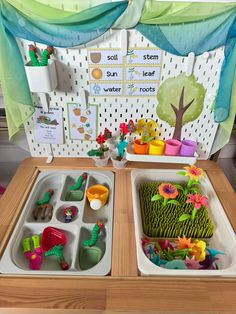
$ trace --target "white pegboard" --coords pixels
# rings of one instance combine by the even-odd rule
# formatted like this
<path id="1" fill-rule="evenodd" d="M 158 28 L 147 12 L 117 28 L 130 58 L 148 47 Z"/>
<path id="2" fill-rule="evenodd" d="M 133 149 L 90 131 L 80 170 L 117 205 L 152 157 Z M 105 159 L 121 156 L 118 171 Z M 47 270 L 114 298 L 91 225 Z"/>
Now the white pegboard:
<path id="1" fill-rule="evenodd" d="M 96 147 L 96 142 L 75 140 L 70 140 L 69 136 L 67 107 L 67 103 L 75 103 L 79 102 L 79 91 L 82 86 L 89 91 L 89 81 L 87 55 L 87 47 L 92 48 L 120 48 L 120 31 L 118 30 L 108 32 L 98 40 L 83 47 L 67 49 L 63 48 L 56 48 L 57 71 L 59 83 L 57 90 L 50 94 L 50 107 L 62 106 L 63 111 L 65 138 L 65 143 L 61 145 L 52 145 L 35 143 L 34 138 L 34 131 L 33 118 L 24 124 L 32 156 L 36 157 L 41 156 L 48 156 L 52 148 L 54 157 L 82 157 L 87 156 L 87 151 Z M 182 138 L 195 138 L 198 142 L 198 153 L 201 159 L 209 159 L 211 149 L 217 130 L 218 124 L 214 123 L 213 113 L 211 111 L 211 107 L 217 92 L 221 67 L 224 56 L 224 46 L 211 52 L 208 60 L 202 56 L 197 56 L 193 72 L 198 81 L 203 84 L 206 90 L 206 94 L 204 108 L 198 119 L 183 126 L 182 133 Z M 130 119 L 136 121 L 141 118 L 152 118 L 158 122 L 161 128 L 162 132 L 161 136 L 165 139 L 172 137 L 174 128 L 170 127 L 168 123 L 159 119 L 156 114 L 156 110 L 157 102 L 156 97 L 114 97 L 92 97 L 89 97 L 89 103 L 98 105 L 98 133 L 102 132 L 105 127 L 109 128 L 113 133 L 117 131 L 120 123 L 126 122 Z M 178 57 L 164 51 L 162 55 L 161 83 L 168 78 L 175 76 L 185 71 L 185 66 L 188 58 L 183 57 Z M 155 46 L 139 33 L 135 30 L 129 30 L 129 47 L 138 47 L 142 48 Z M 26 63 L 29 59 L 27 55 L 29 41 L 23 40 L 19 40 L 19 45 Z M 40 105 L 39 97 L 35 96 L 35 104 Z M 46 48 L 44 45 L 37 44 L 40 49 Z"/>

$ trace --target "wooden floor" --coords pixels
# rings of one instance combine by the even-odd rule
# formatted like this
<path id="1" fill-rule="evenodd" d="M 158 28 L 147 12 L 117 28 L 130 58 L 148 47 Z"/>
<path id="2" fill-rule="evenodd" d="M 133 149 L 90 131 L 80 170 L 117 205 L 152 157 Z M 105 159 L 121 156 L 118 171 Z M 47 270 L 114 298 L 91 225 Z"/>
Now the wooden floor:
<path id="1" fill-rule="evenodd" d="M 165 313 L 236 313 L 236 278 L 200 278 L 162 277 L 158 276 L 140 277 L 137 268 L 131 193 L 130 173 L 133 168 L 148 168 L 152 169 L 165 168 L 181 169 L 182 165 L 131 163 L 123 170 L 116 170 L 109 166 L 104 169 L 115 171 L 115 192 L 113 238 L 112 268 L 110 276 L 102 277 L 96 277 L 42 276 L 10 276 L 0 275 L 0 306 L 3 311 L 17 308 L 17 313 L 26 313 L 30 312 L 38 313 L 37 309 L 55 309 L 67 309 L 64 313 L 70 313 L 74 308 L 86 313 L 113 313 L 117 311 L 124 313 L 131 311 L 138 312 Z M 94 169 L 93 162 L 88 159 L 55 159 L 52 164 L 46 164 L 44 158 L 30 158 L 23 162 L 17 171 L 6 192 L 0 201 L 0 254 L 2 254 L 34 182 L 40 170 L 57 169 Z M 236 229 L 236 196 L 225 176 L 216 163 L 209 161 L 197 162 L 207 173 L 235 231 Z"/>

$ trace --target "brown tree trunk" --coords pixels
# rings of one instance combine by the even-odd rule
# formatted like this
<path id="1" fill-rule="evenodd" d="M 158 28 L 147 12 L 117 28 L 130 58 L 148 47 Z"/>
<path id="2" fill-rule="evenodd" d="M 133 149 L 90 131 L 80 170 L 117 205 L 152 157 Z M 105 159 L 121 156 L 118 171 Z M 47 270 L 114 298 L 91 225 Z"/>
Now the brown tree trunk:
<path id="1" fill-rule="evenodd" d="M 171 106 L 176 116 L 176 121 L 175 128 L 173 136 L 173 139 L 181 140 L 182 122 L 184 113 L 191 105 L 194 101 L 194 99 L 192 99 L 185 107 L 184 104 L 184 88 L 183 86 L 179 101 L 179 104 L 178 109 L 174 106 L 171 103 Z"/>
<path id="2" fill-rule="evenodd" d="M 182 123 L 182 120 L 184 112 L 183 110 L 179 110 L 176 115 L 176 121 L 173 137 L 173 139 L 181 140 Z"/>

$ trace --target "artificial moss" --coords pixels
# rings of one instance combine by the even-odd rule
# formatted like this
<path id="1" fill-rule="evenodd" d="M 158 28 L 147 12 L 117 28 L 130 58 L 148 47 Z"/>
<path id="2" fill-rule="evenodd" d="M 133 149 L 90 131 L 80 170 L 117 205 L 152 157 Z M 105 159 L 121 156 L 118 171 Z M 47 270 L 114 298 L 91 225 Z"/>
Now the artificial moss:
<path id="1" fill-rule="evenodd" d="M 202 206 L 201 210 L 198 211 L 194 220 L 192 221 L 191 219 L 180 222 L 179 217 L 185 213 L 191 214 L 193 209 L 193 204 L 185 204 L 188 197 L 183 194 L 184 193 L 179 191 L 179 194 L 176 199 L 182 204 L 178 206 L 171 204 L 163 206 L 161 201 L 156 201 L 152 202 L 151 199 L 153 195 L 157 194 L 158 186 L 162 183 L 158 182 L 146 182 L 140 187 L 139 194 L 143 228 L 145 235 L 149 237 L 157 237 L 174 238 L 184 236 L 194 238 L 209 238 L 213 236 L 214 226 L 210 218 L 206 207 Z"/>

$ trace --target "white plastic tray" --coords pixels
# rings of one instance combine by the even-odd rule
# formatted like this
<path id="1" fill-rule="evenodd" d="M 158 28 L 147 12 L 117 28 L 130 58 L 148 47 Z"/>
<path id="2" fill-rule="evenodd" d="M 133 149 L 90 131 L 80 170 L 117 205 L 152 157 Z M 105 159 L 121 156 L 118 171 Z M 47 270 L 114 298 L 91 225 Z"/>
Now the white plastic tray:
<path id="1" fill-rule="evenodd" d="M 133 144 L 129 144 L 127 150 L 126 155 L 126 159 L 130 161 L 149 162 L 169 163 L 191 164 L 192 164 L 196 163 L 198 156 L 195 152 L 195 154 L 193 157 L 177 156 L 156 155 L 145 155 L 135 154 L 133 148 Z"/>
<path id="2" fill-rule="evenodd" d="M 72 171 L 44 171 L 40 173 L 35 183 L 12 235 L 10 239 L 0 262 L 0 272 L 5 274 L 58 275 L 74 276 L 93 275 L 106 275 L 110 272 L 111 266 L 112 236 L 113 209 L 114 179 L 114 175 L 111 171 Z M 63 253 L 66 261 L 71 267 L 65 271 L 61 270 L 55 256 L 43 257 L 43 261 L 40 270 L 33 270 L 29 269 L 28 262 L 23 253 L 22 242 L 23 238 L 35 234 L 42 234 L 43 229 L 49 226 L 59 229 L 65 233 L 67 239 L 67 243 L 63 249 Z M 90 185 L 102 184 L 108 187 L 109 191 L 109 198 L 108 203 L 99 210 L 95 211 L 91 209 L 85 194 L 83 200 L 77 202 L 65 201 L 65 196 L 70 186 L 75 184 L 78 178 L 83 172 L 87 172 L 88 176 L 85 187 L 85 191 Z M 81 270 L 79 263 L 79 251 L 82 245 L 83 240 L 90 239 L 92 229 L 98 220 L 103 220 L 105 223 L 105 227 L 101 232 L 96 245 L 102 250 L 103 256 L 99 263 L 93 267 L 87 270 Z M 50 203 L 53 204 L 53 215 L 50 221 L 38 219 L 35 223 L 33 215 L 36 200 L 43 198 L 44 194 L 49 189 L 53 189 L 54 193 Z M 64 222 L 63 207 L 74 206 L 78 208 L 78 215 L 69 223 Z"/>
<path id="3" fill-rule="evenodd" d="M 225 276 L 236 277 L 236 237 L 222 206 L 213 188 L 207 175 L 200 181 L 200 186 L 203 193 L 208 196 L 209 204 L 209 213 L 215 225 L 215 229 L 213 237 L 209 240 L 209 247 L 224 252 L 226 255 L 218 255 L 219 259 L 217 263 L 219 270 L 171 270 L 156 266 L 146 256 L 143 251 L 141 243 L 141 239 L 144 235 L 143 231 L 140 207 L 139 192 L 140 185 L 145 182 L 155 181 L 168 182 L 183 182 L 187 180 L 187 178 L 183 178 L 176 174 L 177 170 L 157 170 L 151 169 L 145 170 L 133 170 L 131 174 L 133 207 L 134 213 L 135 233 L 137 256 L 138 267 L 142 275 L 154 275 L 177 276 Z"/>

